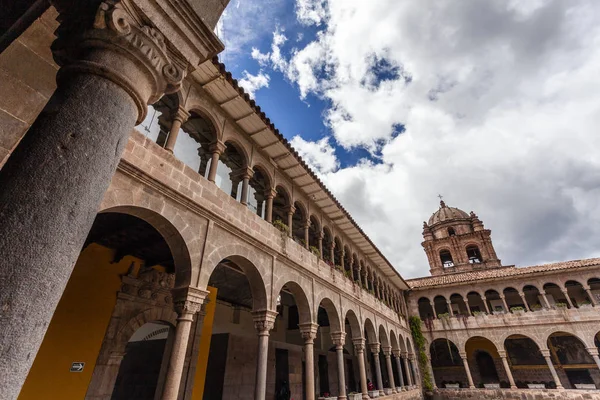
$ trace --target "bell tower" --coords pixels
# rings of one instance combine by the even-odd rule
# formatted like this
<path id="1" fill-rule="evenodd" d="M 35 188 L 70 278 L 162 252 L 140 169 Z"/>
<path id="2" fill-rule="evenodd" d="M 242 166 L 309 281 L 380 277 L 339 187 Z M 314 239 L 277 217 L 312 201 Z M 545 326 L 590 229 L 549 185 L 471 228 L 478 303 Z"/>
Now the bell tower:
<path id="1" fill-rule="evenodd" d="M 457 208 L 447 206 L 442 199 L 439 209 L 430 217 L 428 222 L 423 222 L 423 240 L 422 244 L 429 260 L 431 276 L 435 276 L 444 274 L 479 270 L 502 267 L 501 262 L 497 256 L 491 240 L 491 230 L 485 229 L 483 223 L 474 212 L 467 213 Z"/>

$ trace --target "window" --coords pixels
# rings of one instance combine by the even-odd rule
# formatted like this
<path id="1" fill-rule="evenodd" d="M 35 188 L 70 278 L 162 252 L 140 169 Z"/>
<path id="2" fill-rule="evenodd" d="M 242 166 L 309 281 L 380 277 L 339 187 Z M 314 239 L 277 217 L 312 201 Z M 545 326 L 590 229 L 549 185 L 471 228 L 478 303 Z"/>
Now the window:
<path id="1" fill-rule="evenodd" d="M 449 228 L 448 229 L 448 235 L 450 236 L 454 236 L 456 235 L 455 230 L 451 227 Z"/>
<path id="2" fill-rule="evenodd" d="M 440 258 L 442 263 L 444 267 L 453 267 L 454 265 L 451 253 L 447 250 L 441 250 L 440 253 Z"/>
<path id="3" fill-rule="evenodd" d="M 482 258 L 479 250 L 477 246 L 473 245 L 469 245 L 466 249 L 469 262 L 469 263 L 474 264 L 480 263 L 482 262 Z"/>

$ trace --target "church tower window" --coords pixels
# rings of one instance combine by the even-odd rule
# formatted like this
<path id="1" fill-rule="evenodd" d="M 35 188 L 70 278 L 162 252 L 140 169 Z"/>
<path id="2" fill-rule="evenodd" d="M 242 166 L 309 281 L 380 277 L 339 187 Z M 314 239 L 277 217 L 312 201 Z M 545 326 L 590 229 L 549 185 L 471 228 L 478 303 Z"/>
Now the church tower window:
<path id="1" fill-rule="evenodd" d="M 454 228 L 450 227 L 449 229 L 448 227 L 448 234 L 451 238 L 451 236 L 455 236 L 456 234 Z"/>
<path id="2" fill-rule="evenodd" d="M 466 249 L 469 262 L 469 263 L 474 264 L 480 263 L 482 262 L 482 258 L 479 249 L 476 245 L 468 245 Z"/>
<path id="3" fill-rule="evenodd" d="M 443 266 L 446 267 L 453 267 L 454 263 L 450 251 L 446 250 L 441 250 L 440 253 L 440 258 Z"/>

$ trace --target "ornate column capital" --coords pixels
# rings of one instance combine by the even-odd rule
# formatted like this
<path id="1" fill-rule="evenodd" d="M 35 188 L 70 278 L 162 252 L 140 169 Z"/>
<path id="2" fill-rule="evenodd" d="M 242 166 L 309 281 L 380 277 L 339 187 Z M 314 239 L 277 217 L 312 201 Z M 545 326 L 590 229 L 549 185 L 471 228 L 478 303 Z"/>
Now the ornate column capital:
<path id="1" fill-rule="evenodd" d="M 195 314 L 199 312 L 209 292 L 195 287 L 184 287 L 182 288 L 178 288 L 172 289 L 173 303 L 175 310 L 179 316 L 179 319 L 186 318 L 190 318 Z"/>
<path id="2" fill-rule="evenodd" d="M 508 353 L 504 350 L 498 350 L 498 355 L 499 353 L 500 358 L 506 358 L 507 354 Z"/>
<path id="3" fill-rule="evenodd" d="M 210 144 L 209 149 L 211 153 L 218 153 L 220 156 L 225 151 L 226 145 L 221 141 L 218 140 Z"/>
<path id="4" fill-rule="evenodd" d="M 467 358 L 467 353 L 463 351 L 461 351 L 459 352 L 459 356 L 460 356 L 462 360 L 466 360 Z"/>
<path id="5" fill-rule="evenodd" d="M 382 346 L 382 350 L 384 354 L 385 357 L 387 358 L 391 356 L 392 350 L 391 346 Z"/>
<path id="6" fill-rule="evenodd" d="M 182 124 L 186 122 L 190 116 L 190 114 L 184 107 L 180 106 L 178 106 L 178 108 L 172 111 L 172 120 L 181 122 Z"/>
<path id="7" fill-rule="evenodd" d="M 341 348 L 344 346 L 346 333 L 342 331 L 337 331 L 339 332 L 332 332 L 331 335 L 332 341 L 336 346 L 336 348 Z"/>
<path id="8" fill-rule="evenodd" d="M 276 311 L 266 310 L 261 310 L 252 312 L 255 328 L 259 336 L 268 336 L 270 331 L 274 326 L 275 320 L 278 314 Z"/>
<path id="9" fill-rule="evenodd" d="M 369 343 L 369 346 L 371 351 L 374 355 L 378 355 L 380 351 L 380 343 Z"/>
<path id="10" fill-rule="evenodd" d="M 265 191 L 265 197 L 268 199 L 272 199 L 276 197 L 277 193 L 276 189 L 274 188 L 270 188 Z"/>
<path id="11" fill-rule="evenodd" d="M 305 343 L 313 343 L 316 338 L 316 337 L 318 330 L 319 325 L 315 323 L 304 323 L 298 325 L 301 333 L 302 338 L 304 339 Z"/>
<path id="12" fill-rule="evenodd" d="M 500 293 L 499 297 L 502 301 L 503 300 L 505 299 L 505 295 L 501 294 Z"/>
<path id="13" fill-rule="evenodd" d="M 543 357 L 545 358 L 549 358 L 550 356 L 550 350 L 548 349 L 541 349 L 540 351 Z"/>
<path id="14" fill-rule="evenodd" d="M 406 351 L 401 351 L 401 358 L 407 359 L 408 357 L 408 352 Z"/>
<path id="15" fill-rule="evenodd" d="M 599 356 L 599 352 L 598 348 L 587 348 L 588 353 L 593 357 L 595 356 Z"/>
<path id="16" fill-rule="evenodd" d="M 357 353 L 362 352 L 364 352 L 365 348 L 365 339 L 363 338 L 353 338 L 352 341 L 354 348 Z"/>
<path id="17" fill-rule="evenodd" d="M 290 214 L 294 214 L 296 210 L 296 208 L 292 205 L 291 205 L 287 208 L 286 212 L 287 210 L 288 215 Z"/>
<path id="18" fill-rule="evenodd" d="M 401 354 L 401 351 L 398 349 L 392 349 L 392 353 L 396 358 L 400 358 Z"/>

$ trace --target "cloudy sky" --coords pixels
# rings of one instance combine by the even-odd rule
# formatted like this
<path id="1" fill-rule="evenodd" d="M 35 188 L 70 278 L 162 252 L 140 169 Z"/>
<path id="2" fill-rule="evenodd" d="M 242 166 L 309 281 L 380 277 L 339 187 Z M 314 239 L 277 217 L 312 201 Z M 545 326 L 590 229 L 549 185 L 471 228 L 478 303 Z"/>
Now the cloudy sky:
<path id="1" fill-rule="evenodd" d="M 440 192 L 448 205 L 475 211 L 491 231 L 496 250 L 505 265 L 525 266 L 554 261 L 600 256 L 600 2 L 596 0 L 547 1 L 495 0 L 421 0 L 232 0 L 216 31 L 228 47 L 220 57 L 317 173 L 405 278 L 428 275 L 427 260 L 420 245 L 422 224 L 438 207 Z"/>

